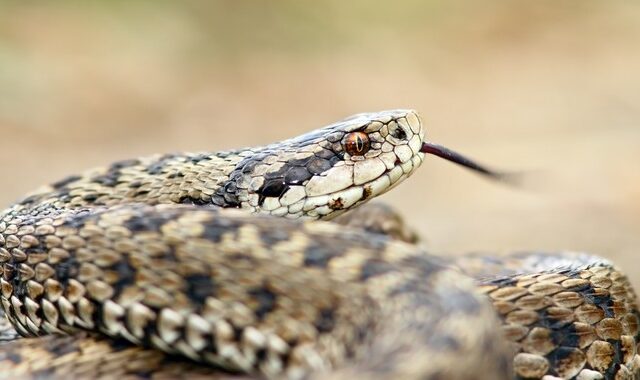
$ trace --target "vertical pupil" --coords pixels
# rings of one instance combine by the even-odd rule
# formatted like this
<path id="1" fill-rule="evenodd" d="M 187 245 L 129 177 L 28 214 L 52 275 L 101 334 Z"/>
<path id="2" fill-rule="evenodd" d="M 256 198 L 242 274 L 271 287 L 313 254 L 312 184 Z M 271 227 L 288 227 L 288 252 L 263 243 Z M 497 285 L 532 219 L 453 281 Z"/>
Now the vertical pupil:
<path id="1" fill-rule="evenodd" d="M 369 149 L 369 141 L 368 137 L 365 133 L 359 132 L 355 132 L 346 136 L 344 143 L 345 150 L 352 155 L 364 155 Z"/>
<path id="2" fill-rule="evenodd" d="M 364 142 L 360 135 L 356 135 L 355 140 L 355 147 L 357 152 L 359 153 L 363 151 L 364 146 Z"/>

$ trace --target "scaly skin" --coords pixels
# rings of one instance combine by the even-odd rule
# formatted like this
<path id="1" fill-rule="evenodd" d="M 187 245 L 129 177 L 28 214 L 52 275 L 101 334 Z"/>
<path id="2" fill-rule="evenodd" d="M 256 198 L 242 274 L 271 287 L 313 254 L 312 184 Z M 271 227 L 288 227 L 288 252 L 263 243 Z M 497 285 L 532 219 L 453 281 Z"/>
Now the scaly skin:
<path id="1" fill-rule="evenodd" d="M 534 274 L 516 274 L 530 269 L 522 258 L 513 273 L 474 282 L 460 271 L 473 272 L 473 259 L 454 264 L 428 254 L 414 244 L 415 237 L 390 210 L 371 208 L 342 216 L 333 223 L 318 220 L 330 220 L 391 189 L 414 172 L 425 156 L 422 125 L 414 111 L 397 110 L 356 116 L 299 137 L 263 147 L 216 153 L 176 154 L 129 160 L 65 179 L 40 190 L 0 214 L 0 299 L 8 320 L 21 335 L 72 334 L 15 340 L 2 344 L 0 351 L 0 377 L 50 378 L 197 377 L 225 378 L 255 376 L 299 378 L 454 379 L 548 378 L 552 375 L 578 379 L 622 378 L 640 371 L 635 346 L 638 336 L 638 319 L 634 295 L 624 277 L 608 263 L 595 258 L 567 267 L 534 268 Z M 551 264 L 570 259 L 565 255 L 549 259 Z"/>

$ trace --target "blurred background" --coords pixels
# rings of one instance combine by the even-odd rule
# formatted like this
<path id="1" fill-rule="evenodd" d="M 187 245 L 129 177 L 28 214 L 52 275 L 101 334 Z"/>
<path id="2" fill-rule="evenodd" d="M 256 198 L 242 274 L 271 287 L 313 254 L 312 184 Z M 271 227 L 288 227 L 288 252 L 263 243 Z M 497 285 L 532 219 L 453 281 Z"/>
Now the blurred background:
<path id="1" fill-rule="evenodd" d="M 3 207 L 42 184 L 114 160 L 159 152 L 215 150 L 268 143 L 311 130 L 354 113 L 392 108 L 415 108 L 421 112 L 430 138 L 500 169 L 528 172 L 524 188 L 514 188 L 490 182 L 436 158 L 430 158 L 412 178 L 382 198 L 395 205 L 424 236 L 433 251 L 449 255 L 467 251 L 556 250 L 586 250 L 616 260 L 640 289 L 640 266 L 636 264 L 640 246 L 640 3 L 629 1 L 423 1 L 380 2 L 335 0 L 310 3 L 295 1 L 78 1 L 32 2 L 0 0 L 0 203 Z"/>

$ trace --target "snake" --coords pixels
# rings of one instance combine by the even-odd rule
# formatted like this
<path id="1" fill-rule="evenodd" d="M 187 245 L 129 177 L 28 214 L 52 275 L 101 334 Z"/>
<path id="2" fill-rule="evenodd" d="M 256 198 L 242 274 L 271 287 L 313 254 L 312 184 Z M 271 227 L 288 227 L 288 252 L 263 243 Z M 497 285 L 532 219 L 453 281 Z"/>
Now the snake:
<path id="1" fill-rule="evenodd" d="M 397 186 L 416 171 L 428 155 L 439 156 L 498 180 L 505 176 L 443 146 L 427 141 L 420 117 L 411 109 L 358 114 L 297 137 L 262 146 L 215 152 L 165 154 L 126 160 L 61 179 L 30 194 L 0 213 L 0 298 L 3 315 L 0 324 L 0 378 L 15 379 L 265 379 L 454 379 L 580 379 L 640 379 L 639 315 L 635 293 L 627 277 L 608 260 L 585 253 L 559 252 L 522 252 L 509 255 L 473 254 L 452 257 L 430 253 L 392 207 L 369 201 Z"/>

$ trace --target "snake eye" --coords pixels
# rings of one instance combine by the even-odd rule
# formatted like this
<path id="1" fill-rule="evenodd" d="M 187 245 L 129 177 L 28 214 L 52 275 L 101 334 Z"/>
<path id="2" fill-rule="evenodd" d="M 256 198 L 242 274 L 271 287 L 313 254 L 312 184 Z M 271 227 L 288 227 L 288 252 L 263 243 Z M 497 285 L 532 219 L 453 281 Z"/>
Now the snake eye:
<path id="1" fill-rule="evenodd" d="M 363 155 L 368 152 L 370 147 L 370 143 L 369 138 L 367 134 L 362 132 L 354 132 L 346 135 L 343 141 L 344 148 L 347 153 L 352 156 L 359 156 Z"/>

